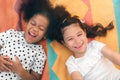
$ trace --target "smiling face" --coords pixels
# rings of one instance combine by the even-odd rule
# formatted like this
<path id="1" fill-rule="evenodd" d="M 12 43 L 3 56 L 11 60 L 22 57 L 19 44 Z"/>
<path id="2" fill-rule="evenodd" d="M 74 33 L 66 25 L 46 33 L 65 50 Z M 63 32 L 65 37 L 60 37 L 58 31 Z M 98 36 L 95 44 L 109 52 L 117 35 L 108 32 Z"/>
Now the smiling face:
<path id="1" fill-rule="evenodd" d="M 31 43 L 35 43 L 41 40 L 44 36 L 47 30 L 48 24 L 49 26 L 49 22 L 48 18 L 43 15 L 38 14 L 34 16 L 33 16 L 29 21 L 25 23 L 25 32 L 24 30 L 25 33 L 24 34 L 26 42 Z"/>
<path id="2" fill-rule="evenodd" d="M 75 57 L 78 57 L 83 56 L 86 50 L 87 46 L 87 39 L 85 31 L 83 31 L 80 27 L 78 23 L 74 23 L 70 25 L 65 27 L 62 31 L 63 32 L 63 36 L 64 40 L 63 44 L 67 47 L 72 51 L 75 53 Z"/>

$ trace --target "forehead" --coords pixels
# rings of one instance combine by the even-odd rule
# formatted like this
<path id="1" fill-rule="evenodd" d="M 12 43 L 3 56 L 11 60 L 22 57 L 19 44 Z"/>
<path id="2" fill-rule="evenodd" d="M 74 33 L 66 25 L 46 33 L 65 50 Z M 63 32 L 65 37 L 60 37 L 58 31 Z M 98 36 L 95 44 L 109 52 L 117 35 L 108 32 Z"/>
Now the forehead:
<path id="1" fill-rule="evenodd" d="M 84 31 L 82 29 L 78 23 L 74 23 L 72 24 L 68 26 L 67 26 L 62 30 L 63 34 L 72 34 L 80 31 Z"/>
<path id="2" fill-rule="evenodd" d="M 38 14 L 34 15 L 31 19 L 41 20 L 45 20 L 49 22 L 49 20 L 47 16 L 41 14 Z"/>
<path id="3" fill-rule="evenodd" d="M 48 27 L 49 23 L 49 19 L 44 15 L 40 14 L 36 14 L 38 15 L 33 16 L 30 21 L 32 21 L 39 25 L 41 25 L 45 27 Z"/>

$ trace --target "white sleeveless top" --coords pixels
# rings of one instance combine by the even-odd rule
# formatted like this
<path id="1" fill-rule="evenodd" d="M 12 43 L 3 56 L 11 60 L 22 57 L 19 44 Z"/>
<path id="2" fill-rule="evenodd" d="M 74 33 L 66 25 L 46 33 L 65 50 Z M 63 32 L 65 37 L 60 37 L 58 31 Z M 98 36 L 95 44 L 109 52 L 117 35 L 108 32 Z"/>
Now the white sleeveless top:
<path id="1" fill-rule="evenodd" d="M 101 49 L 106 45 L 102 43 L 95 40 L 94 40 L 90 42 L 87 47 L 87 52 L 86 50 L 85 56 L 84 56 L 80 58 L 75 58 L 74 56 L 70 56 L 66 62 L 66 65 L 70 74 L 75 71 L 79 71 L 83 77 L 83 80 L 120 80 L 120 70 L 118 70 L 118 69 L 114 67 L 113 63 L 111 62 L 102 55 L 101 50 Z"/>

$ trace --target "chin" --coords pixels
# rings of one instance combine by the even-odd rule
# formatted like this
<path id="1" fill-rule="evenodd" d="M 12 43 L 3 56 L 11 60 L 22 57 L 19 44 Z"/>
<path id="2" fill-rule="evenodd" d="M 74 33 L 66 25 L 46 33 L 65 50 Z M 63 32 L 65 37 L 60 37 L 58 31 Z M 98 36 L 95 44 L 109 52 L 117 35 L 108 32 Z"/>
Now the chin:
<path id="1" fill-rule="evenodd" d="M 85 53 L 86 52 L 83 48 L 82 50 L 78 50 L 75 52 L 80 53 Z"/>
<path id="2" fill-rule="evenodd" d="M 35 43 L 32 41 L 27 40 L 26 42 L 30 44 Z"/>
<path id="3" fill-rule="evenodd" d="M 28 42 L 26 43 L 32 44 L 32 42 Z"/>

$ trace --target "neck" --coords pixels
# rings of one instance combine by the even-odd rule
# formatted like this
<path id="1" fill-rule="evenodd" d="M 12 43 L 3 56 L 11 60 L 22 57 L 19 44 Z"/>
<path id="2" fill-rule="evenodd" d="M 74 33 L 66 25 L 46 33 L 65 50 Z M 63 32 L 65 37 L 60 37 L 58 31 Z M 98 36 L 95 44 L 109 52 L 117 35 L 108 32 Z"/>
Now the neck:
<path id="1" fill-rule="evenodd" d="M 79 58 L 84 56 L 86 54 L 84 53 L 75 53 L 74 56 L 75 58 Z"/>
<path id="2" fill-rule="evenodd" d="M 79 58 L 85 56 L 86 52 L 86 48 L 84 51 L 80 52 L 75 52 L 74 55 L 75 58 Z"/>

